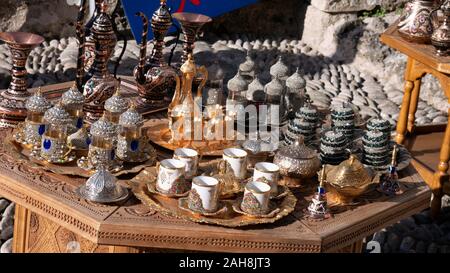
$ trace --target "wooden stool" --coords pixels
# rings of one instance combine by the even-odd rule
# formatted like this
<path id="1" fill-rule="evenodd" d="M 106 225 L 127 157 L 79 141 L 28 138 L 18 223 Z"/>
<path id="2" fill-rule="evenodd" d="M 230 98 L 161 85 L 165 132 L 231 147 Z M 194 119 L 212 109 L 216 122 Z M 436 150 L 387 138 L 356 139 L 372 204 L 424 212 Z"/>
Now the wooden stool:
<path id="1" fill-rule="evenodd" d="M 411 43 L 403 39 L 397 31 L 395 23 L 381 37 L 381 41 L 393 48 L 398 50 L 408 56 L 407 66 L 405 73 L 405 80 L 404 95 L 397 124 L 396 135 L 396 143 L 403 144 L 405 140 L 406 133 L 417 133 L 415 129 L 415 114 L 417 109 L 422 78 L 427 74 L 430 74 L 437 78 L 448 101 L 450 102 L 450 57 L 439 57 L 435 55 L 435 50 L 432 45 L 427 45 Z M 432 190 L 431 210 L 433 218 L 439 214 L 441 207 L 441 199 L 443 195 L 443 185 L 448 182 L 449 178 L 447 172 L 449 168 L 450 150 L 450 127 L 447 125 L 440 150 L 438 167 L 436 171 L 431 170 L 425 167 L 418 161 L 412 162 Z M 448 112 L 450 120 L 450 108 Z"/>

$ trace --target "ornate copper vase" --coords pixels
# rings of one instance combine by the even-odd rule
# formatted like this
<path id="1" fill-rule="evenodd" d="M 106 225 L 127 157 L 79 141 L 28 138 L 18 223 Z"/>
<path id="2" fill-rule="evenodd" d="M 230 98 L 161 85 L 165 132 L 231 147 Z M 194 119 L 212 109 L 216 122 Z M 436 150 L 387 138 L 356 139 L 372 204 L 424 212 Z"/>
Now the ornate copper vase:
<path id="1" fill-rule="evenodd" d="M 91 70 L 93 74 L 91 78 L 85 83 L 83 95 L 85 96 L 84 110 L 86 114 L 86 119 L 89 123 L 97 120 L 102 116 L 104 109 L 104 104 L 107 99 L 112 96 L 119 82 L 109 73 L 107 66 L 109 60 L 113 52 L 114 48 L 112 45 L 117 43 L 117 38 L 113 28 L 111 20 L 109 16 L 106 12 L 106 4 L 103 3 L 100 13 L 95 20 L 92 27 L 92 33 L 95 44 L 95 55 Z"/>
<path id="2" fill-rule="evenodd" d="M 141 17 L 143 22 L 143 29 L 140 50 L 140 57 L 138 66 L 135 67 L 134 72 L 134 76 L 137 83 L 139 94 L 145 104 L 161 101 L 163 100 L 168 91 L 174 90 L 176 83 L 176 71 L 166 63 L 163 58 L 164 39 L 172 23 L 172 18 L 169 10 L 166 4 L 166 0 L 160 0 L 160 6 L 153 14 L 151 21 L 151 25 L 154 37 L 153 49 L 151 55 L 147 58 L 146 54 L 148 26 L 148 18 L 141 12 L 137 13 L 136 15 Z"/>
<path id="3" fill-rule="evenodd" d="M 33 48 L 44 42 L 44 38 L 36 34 L 21 32 L 2 32 L 0 35 L 0 40 L 3 40 L 9 47 L 12 57 L 13 64 L 11 73 L 12 79 L 8 89 L 3 91 L 0 96 L 0 127 L 15 127 L 20 122 L 25 120 L 27 112 L 25 105 L 26 100 L 30 95 L 27 90 L 27 72 L 25 66 L 28 56 Z"/>
<path id="4" fill-rule="evenodd" d="M 412 42 L 423 43 L 429 43 L 433 30 L 433 22 L 432 13 L 436 6 L 437 1 L 433 0 L 413 0 L 405 5 L 404 13 L 398 25 L 398 30 L 401 36 L 408 40 Z"/>
<path id="5" fill-rule="evenodd" d="M 182 63 L 187 61 L 189 54 L 193 54 L 194 44 L 198 33 L 201 28 L 204 24 L 212 21 L 212 19 L 205 15 L 193 13 L 181 12 L 179 13 L 173 13 L 173 17 L 180 23 L 184 38 L 183 39 L 183 48 Z"/>

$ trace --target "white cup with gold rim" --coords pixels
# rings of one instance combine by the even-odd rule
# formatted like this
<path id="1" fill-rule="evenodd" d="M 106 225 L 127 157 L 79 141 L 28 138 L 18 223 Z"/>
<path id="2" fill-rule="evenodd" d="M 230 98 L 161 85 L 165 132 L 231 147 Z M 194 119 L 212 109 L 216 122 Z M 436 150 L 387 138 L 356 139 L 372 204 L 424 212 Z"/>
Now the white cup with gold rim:
<path id="1" fill-rule="evenodd" d="M 183 161 L 175 159 L 165 159 L 160 162 L 157 166 L 158 171 L 157 183 L 156 187 L 159 192 L 166 194 L 181 194 L 189 190 L 185 181 L 185 167 L 186 165 Z"/>
<path id="2" fill-rule="evenodd" d="M 259 162 L 255 164 L 253 176 L 253 181 L 265 182 L 269 183 L 269 184 L 271 188 L 271 195 L 275 197 L 278 193 L 278 187 L 279 173 L 280 169 L 279 166 L 273 163 L 267 162 Z"/>
<path id="3" fill-rule="evenodd" d="M 185 171 L 185 178 L 187 179 L 191 179 L 196 175 L 198 166 L 199 156 L 197 151 L 193 149 L 187 148 L 177 148 L 174 152 L 173 158 L 182 161 L 186 164 Z"/>
<path id="4" fill-rule="evenodd" d="M 245 150 L 237 148 L 228 148 L 223 151 L 223 159 L 228 162 L 236 178 L 240 179 L 244 179 L 246 177 L 247 165 L 247 153 Z"/>
<path id="5" fill-rule="evenodd" d="M 188 206 L 191 210 L 199 212 L 203 212 L 212 213 L 217 211 L 218 207 L 219 196 L 220 186 L 219 182 L 216 178 L 207 176 L 198 176 L 193 178 L 192 182 L 192 186 L 188 198 Z"/>
<path id="6" fill-rule="evenodd" d="M 240 206 L 243 211 L 249 214 L 256 215 L 263 215 L 268 213 L 269 207 L 270 194 L 271 188 L 269 184 L 262 182 L 257 182 L 253 181 L 246 184 L 243 198 Z"/>

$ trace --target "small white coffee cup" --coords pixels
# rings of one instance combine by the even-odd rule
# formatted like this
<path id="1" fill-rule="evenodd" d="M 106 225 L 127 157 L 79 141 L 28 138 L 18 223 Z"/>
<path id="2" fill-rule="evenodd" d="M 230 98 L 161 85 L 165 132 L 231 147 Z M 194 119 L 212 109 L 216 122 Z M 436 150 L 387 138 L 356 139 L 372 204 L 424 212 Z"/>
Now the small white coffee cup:
<path id="1" fill-rule="evenodd" d="M 266 182 L 268 182 L 271 188 L 271 195 L 275 197 L 278 193 L 278 185 L 279 173 L 280 169 L 279 166 L 273 163 L 267 162 L 257 162 L 259 163 L 255 164 L 253 177 L 253 181 Z"/>
<path id="2" fill-rule="evenodd" d="M 237 148 L 228 148 L 224 150 L 223 155 L 223 159 L 228 162 L 231 167 L 236 178 L 240 179 L 244 179 L 246 177 L 247 167 L 247 153 L 245 150 Z"/>
<path id="3" fill-rule="evenodd" d="M 158 167 L 158 172 L 157 183 L 156 187 L 159 192 L 167 194 L 181 194 L 185 192 L 190 189 L 185 181 L 185 165 L 186 165 L 183 161 L 175 159 L 166 159 L 161 161 Z"/>
<path id="4" fill-rule="evenodd" d="M 241 209 L 245 212 L 253 215 L 257 215 L 266 214 L 269 209 L 269 205 L 270 191 L 271 187 L 266 183 L 260 182 L 250 182 L 246 184 L 243 198 L 241 204 Z"/>
<path id="5" fill-rule="evenodd" d="M 210 213 L 212 212 L 216 212 L 218 208 L 219 192 L 220 185 L 218 180 L 216 178 L 207 176 L 198 176 L 193 178 L 191 190 L 189 194 L 188 201 L 188 205 L 190 209 L 199 212 L 206 212 Z"/>
<path id="6" fill-rule="evenodd" d="M 176 159 L 183 161 L 186 165 L 185 170 L 185 178 L 187 179 L 191 179 L 196 175 L 198 166 L 199 156 L 198 158 L 198 153 L 196 150 L 188 148 L 177 148 L 174 152 L 173 158 Z"/>

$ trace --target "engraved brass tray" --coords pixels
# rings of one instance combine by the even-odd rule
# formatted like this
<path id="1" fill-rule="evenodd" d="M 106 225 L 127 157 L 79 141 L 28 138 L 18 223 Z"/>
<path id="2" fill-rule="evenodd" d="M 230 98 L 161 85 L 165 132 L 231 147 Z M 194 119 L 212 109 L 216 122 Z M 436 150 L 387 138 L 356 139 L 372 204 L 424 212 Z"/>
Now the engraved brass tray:
<path id="1" fill-rule="evenodd" d="M 164 215 L 178 218 L 190 221 L 227 227 L 239 227 L 260 224 L 272 223 L 288 215 L 294 210 L 297 200 L 290 190 L 282 200 L 273 200 L 279 209 L 279 210 L 273 217 L 257 218 L 236 213 L 232 207 L 234 200 L 221 200 L 226 204 L 227 208 L 225 212 L 214 217 L 203 216 L 199 214 L 195 214 L 180 208 L 178 199 L 170 198 L 163 196 L 150 193 L 146 185 L 147 177 L 146 172 L 147 168 L 130 181 L 133 193 L 141 202 Z"/>
<path id="2" fill-rule="evenodd" d="M 46 161 L 42 161 L 37 159 L 30 156 L 30 152 L 29 146 L 22 144 L 18 142 L 13 138 L 13 134 L 9 134 L 4 140 L 3 145 L 5 150 L 8 154 L 16 159 L 27 163 L 29 166 L 39 168 L 58 174 L 78 176 L 87 178 L 91 176 L 94 172 L 93 170 L 89 171 L 78 167 L 76 161 L 74 161 L 64 164 L 53 164 Z M 138 173 L 143 169 L 150 166 L 154 165 L 156 161 L 156 153 L 150 159 L 142 163 L 123 163 L 123 168 L 117 172 L 113 172 L 113 175 L 118 176 L 126 174 Z"/>
<path id="3" fill-rule="evenodd" d="M 170 138 L 169 121 L 167 118 L 161 118 L 155 119 L 150 119 L 145 122 L 146 132 L 147 136 L 151 141 L 153 143 L 159 146 L 173 151 L 181 146 L 174 145 L 169 142 Z M 185 147 L 191 147 L 195 149 L 200 152 L 204 156 L 222 156 L 224 149 L 231 147 L 237 147 L 238 145 L 233 141 L 228 141 L 225 143 L 222 141 L 213 140 L 211 141 L 202 140 L 204 141 L 198 141 L 186 142 Z"/>

